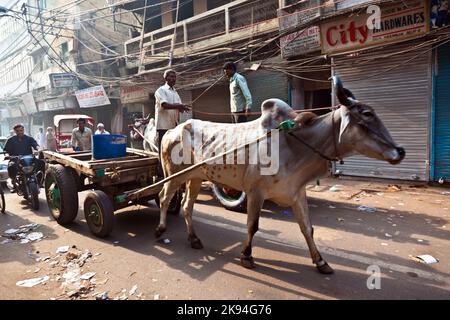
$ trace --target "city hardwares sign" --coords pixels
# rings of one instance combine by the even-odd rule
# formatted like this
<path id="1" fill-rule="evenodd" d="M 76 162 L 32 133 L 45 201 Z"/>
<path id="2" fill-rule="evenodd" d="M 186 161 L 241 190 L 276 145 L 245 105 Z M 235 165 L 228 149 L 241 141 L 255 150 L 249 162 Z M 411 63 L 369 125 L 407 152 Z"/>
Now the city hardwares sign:
<path id="1" fill-rule="evenodd" d="M 381 7 L 380 16 L 373 12 L 365 13 L 358 15 L 347 15 L 326 23 L 321 24 L 320 28 L 322 45 L 322 52 L 326 54 L 356 50 L 363 48 L 405 40 L 412 39 L 426 34 L 429 28 L 429 24 L 427 14 L 427 1 L 419 0 L 405 0 L 386 4 Z"/>

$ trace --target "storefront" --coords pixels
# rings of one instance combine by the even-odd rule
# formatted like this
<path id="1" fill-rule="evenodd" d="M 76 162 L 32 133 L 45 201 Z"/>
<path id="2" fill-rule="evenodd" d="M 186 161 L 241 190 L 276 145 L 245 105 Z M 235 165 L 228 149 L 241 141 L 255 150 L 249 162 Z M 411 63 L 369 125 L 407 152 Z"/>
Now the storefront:
<path id="1" fill-rule="evenodd" d="M 343 165 L 336 164 L 334 170 L 343 175 L 410 180 L 428 181 L 430 176 L 430 143 L 432 83 L 431 69 L 432 57 L 430 46 L 425 45 L 423 39 L 413 40 L 426 34 L 428 30 L 427 11 L 426 2 L 415 0 L 401 2 L 391 3 L 382 6 L 380 27 L 376 29 L 369 29 L 367 23 L 369 16 L 362 14 L 357 16 L 347 15 L 338 17 L 321 25 L 322 45 L 322 53 L 332 55 L 332 73 L 339 76 L 345 86 L 353 92 L 357 99 L 372 106 L 391 134 L 396 143 L 404 147 L 406 151 L 406 157 L 400 164 L 393 166 L 386 162 L 361 156 L 348 157 Z M 337 97 L 333 97 L 335 105 Z"/>
<path id="2" fill-rule="evenodd" d="M 427 181 L 429 177 L 429 148 L 431 104 L 431 52 L 418 56 L 416 51 L 407 52 L 390 56 L 389 55 L 411 47 L 407 44 L 402 46 L 397 45 L 363 54 L 357 57 L 347 56 L 333 58 L 333 74 L 339 75 L 345 87 L 351 90 L 357 99 L 372 106 L 391 134 L 396 143 L 404 147 L 406 151 L 406 158 L 399 164 L 394 166 L 386 162 L 361 156 L 356 156 L 346 159 L 343 165 L 337 164 L 335 169 L 344 175 Z M 408 59 L 412 62 L 405 64 Z"/>

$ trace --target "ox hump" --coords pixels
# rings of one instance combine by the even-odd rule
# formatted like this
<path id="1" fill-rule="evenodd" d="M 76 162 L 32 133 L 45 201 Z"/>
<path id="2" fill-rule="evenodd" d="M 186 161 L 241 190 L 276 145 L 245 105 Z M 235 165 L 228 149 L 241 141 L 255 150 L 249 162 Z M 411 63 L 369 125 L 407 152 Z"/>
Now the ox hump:
<path id="1" fill-rule="evenodd" d="M 266 129 L 273 129 L 279 126 L 281 122 L 290 119 L 295 119 L 297 115 L 291 107 L 285 102 L 279 99 L 274 98 L 270 99 L 264 101 L 261 105 L 261 113 L 262 111 L 261 122 L 262 126 Z"/>

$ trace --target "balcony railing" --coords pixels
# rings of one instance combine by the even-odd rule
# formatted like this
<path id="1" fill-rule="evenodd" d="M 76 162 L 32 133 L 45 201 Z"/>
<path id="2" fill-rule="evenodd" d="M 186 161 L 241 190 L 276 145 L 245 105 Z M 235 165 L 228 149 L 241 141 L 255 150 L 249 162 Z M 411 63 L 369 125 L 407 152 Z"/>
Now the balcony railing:
<path id="1" fill-rule="evenodd" d="M 142 47 L 144 52 L 143 65 L 168 59 L 173 45 L 173 58 L 181 57 L 198 53 L 204 50 L 244 40 L 250 38 L 254 38 L 267 33 L 278 31 L 278 22 L 277 18 L 278 0 L 262 0 L 258 1 L 238 0 L 222 6 L 197 15 L 193 17 L 157 30 L 144 35 Z M 127 57 L 127 67 L 132 68 L 140 65 L 140 52 L 141 36 L 128 40 L 125 44 L 125 53 Z M 175 34 L 175 44 L 171 45 Z"/>

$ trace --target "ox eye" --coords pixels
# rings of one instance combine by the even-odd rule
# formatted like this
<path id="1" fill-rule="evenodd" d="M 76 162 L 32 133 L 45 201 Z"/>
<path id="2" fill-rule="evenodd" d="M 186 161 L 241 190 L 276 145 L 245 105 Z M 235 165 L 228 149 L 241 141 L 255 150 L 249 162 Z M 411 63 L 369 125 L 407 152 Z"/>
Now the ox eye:
<path id="1" fill-rule="evenodd" d="M 374 116 L 373 112 L 369 110 L 364 110 L 362 113 L 363 116 L 368 117 L 370 118 Z"/>

